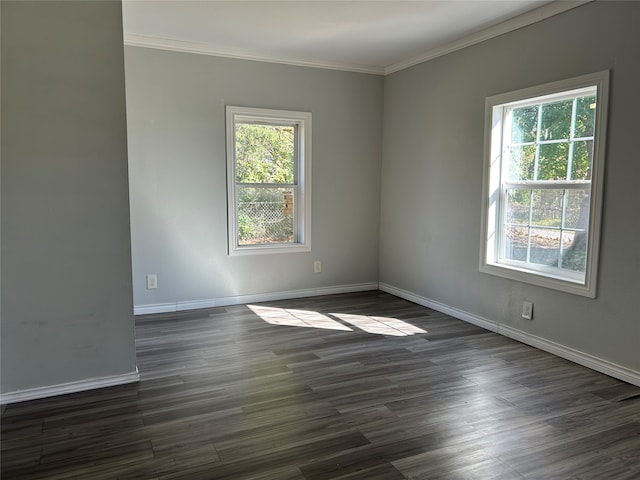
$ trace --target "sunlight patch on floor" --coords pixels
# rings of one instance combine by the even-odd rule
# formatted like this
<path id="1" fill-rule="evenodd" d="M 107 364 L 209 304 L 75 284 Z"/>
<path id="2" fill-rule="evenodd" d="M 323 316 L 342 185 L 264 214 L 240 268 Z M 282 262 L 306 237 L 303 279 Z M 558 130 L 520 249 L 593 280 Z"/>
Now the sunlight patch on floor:
<path id="1" fill-rule="evenodd" d="M 426 331 L 401 320 L 389 317 L 382 317 L 350 314 L 332 313 L 331 315 L 336 317 L 343 321 L 359 328 L 369 333 L 375 334 L 397 336 L 407 336 L 422 333 L 426 333 Z"/>
<path id="2" fill-rule="evenodd" d="M 427 332 L 422 329 L 404 321 L 395 318 L 338 313 L 332 313 L 328 316 L 315 311 L 281 308 L 256 305 L 247 305 L 251 310 L 268 324 L 347 331 L 353 331 L 350 325 L 371 334 L 398 336 L 407 336 Z"/>
<path id="3" fill-rule="evenodd" d="M 251 305 L 247 305 L 253 312 L 269 324 L 290 326 L 307 327 L 336 330 L 352 331 L 351 328 L 324 315 L 314 311 L 310 311 Z"/>

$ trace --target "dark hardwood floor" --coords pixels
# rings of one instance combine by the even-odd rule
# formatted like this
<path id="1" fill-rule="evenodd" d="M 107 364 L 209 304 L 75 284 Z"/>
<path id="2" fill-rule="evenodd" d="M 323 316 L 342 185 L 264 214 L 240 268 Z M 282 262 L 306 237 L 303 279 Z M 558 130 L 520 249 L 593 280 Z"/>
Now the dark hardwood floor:
<path id="1" fill-rule="evenodd" d="M 143 316 L 136 319 L 140 383 L 9 405 L 2 412 L 1 480 L 20 479 L 277 479 L 381 479 L 640 479 L 640 389 L 448 316 L 380 292 L 367 292 L 175 313 Z"/>

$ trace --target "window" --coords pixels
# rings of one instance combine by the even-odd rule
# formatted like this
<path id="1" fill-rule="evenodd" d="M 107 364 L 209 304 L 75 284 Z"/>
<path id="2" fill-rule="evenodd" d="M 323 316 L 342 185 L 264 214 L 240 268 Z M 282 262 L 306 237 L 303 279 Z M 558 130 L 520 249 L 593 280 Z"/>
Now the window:
<path id="1" fill-rule="evenodd" d="M 226 106 L 227 132 L 227 152 L 229 255 L 301 251 L 310 251 L 311 173 L 311 113 Z"/>
<path id="2" fill-rule="evenodd" d="M 480 271 L 581 295 L 595 297 L 603 179 L 608 77 L 608 71 L 487 98 L 486 113 L 483 231 Z"/>

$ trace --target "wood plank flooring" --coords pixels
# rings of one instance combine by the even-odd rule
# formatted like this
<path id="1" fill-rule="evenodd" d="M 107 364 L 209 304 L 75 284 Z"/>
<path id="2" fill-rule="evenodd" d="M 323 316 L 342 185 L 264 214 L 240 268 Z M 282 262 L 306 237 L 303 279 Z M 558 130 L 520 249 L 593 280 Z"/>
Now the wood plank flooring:
<path id="1" fill-rule="evenodd" d="M 140 383 L 8 405 L 2 413 L 1 479 L 144 479 L 343 480 L 446 479 L 640 479 L 640 389 L 448 316 L 380 292 L 367 292 L 137 317 L 136 322 Z"/>

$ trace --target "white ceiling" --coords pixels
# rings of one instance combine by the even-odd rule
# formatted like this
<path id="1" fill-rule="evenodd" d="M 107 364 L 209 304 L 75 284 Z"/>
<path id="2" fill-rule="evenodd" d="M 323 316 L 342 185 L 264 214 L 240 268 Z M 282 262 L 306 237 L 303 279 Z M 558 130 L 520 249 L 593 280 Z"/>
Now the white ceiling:
<path id="1" fill-rule="evenodd" d="M 123 0 L 123 19 L 126 44 L 266 61 L 340 69 L 380 74 L 386 74 L 543 19 L 579 5 L 585 1 L 507 0 L 348 1 L 307 1 L 299 0 L 279 1 L 261 0 L 255 1 L 233 0 L 221 1 L 159 0 Z"/>

